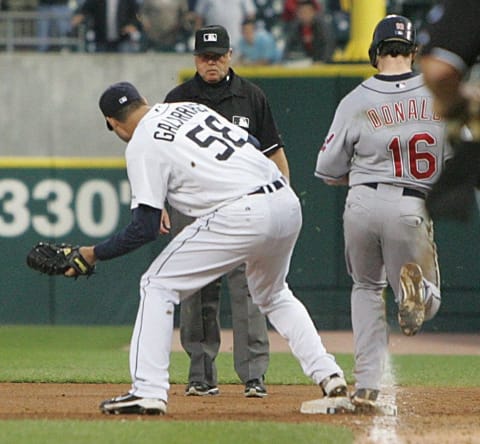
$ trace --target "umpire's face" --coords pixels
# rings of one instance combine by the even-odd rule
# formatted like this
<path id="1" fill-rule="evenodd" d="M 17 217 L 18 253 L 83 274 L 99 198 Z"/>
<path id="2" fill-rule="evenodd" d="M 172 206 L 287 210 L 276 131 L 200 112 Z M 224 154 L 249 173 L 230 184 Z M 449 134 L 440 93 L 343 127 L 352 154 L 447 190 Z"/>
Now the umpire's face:
<path id="1" fill-rule="evenodd" d="M 231 62 L 232 51 L 231 49 L 223 55 L 212 53 L 207 53 L 196 55 L 194 56 L 196 69 L 201 78 L 208 83 L 216 83 L 221 81 L 228 73 Z"/>

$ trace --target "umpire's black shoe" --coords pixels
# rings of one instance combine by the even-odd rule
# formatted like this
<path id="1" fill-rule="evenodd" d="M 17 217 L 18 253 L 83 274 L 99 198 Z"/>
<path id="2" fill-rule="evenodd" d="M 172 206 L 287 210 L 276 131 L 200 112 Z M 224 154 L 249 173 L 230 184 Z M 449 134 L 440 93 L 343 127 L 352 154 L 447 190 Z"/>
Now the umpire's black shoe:
<path id="1" fill-rule="evenodd" d="M 185 393 L 186 396 L 199 396 L 214 395 L 218 395 L 219 391 L 218 387 L 209 385 L 209 384 L 202 382 L 194 382 L 189 383 L 186 388 Z"/>
<path id="2" fill-rule="evenodd" d="M 259 379 L 253 379 L 248 381 L 245 385 L 245 392 L 244 390 L 245 397 L 253 397 L 262 398 L 267 396 L 267 391 L 263 381 L 263 378 Z"/>
<path id="3" fill-rule="evenodd" d="M 127 394 L 103 401 L 100 405 L 100 410 L 106 414 L 120 414 L 161 415 L 166 414 L 167 408 L 167 403 L 161 399 L 137 397 L 137 396 L 127 393 Z"/>

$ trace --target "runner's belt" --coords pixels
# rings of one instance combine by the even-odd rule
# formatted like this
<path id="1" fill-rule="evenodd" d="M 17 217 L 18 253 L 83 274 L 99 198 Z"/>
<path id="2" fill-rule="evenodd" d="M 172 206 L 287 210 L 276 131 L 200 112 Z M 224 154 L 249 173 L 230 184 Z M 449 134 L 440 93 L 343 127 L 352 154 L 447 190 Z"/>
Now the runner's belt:
<path id="1" fill-rule="evenodd" d="M 426 198 L 426 194 L 418 190 L 410 188 L 404 187 L 403 186 L 403 190 L 402 195 L 405 196 L 416 197 L 425 200 Z M 370 183 L 362 183 L 364 184 L 361 184 L 374 189 L 377 189 L 379 183 L 377 182 L 372 182 Z"/>

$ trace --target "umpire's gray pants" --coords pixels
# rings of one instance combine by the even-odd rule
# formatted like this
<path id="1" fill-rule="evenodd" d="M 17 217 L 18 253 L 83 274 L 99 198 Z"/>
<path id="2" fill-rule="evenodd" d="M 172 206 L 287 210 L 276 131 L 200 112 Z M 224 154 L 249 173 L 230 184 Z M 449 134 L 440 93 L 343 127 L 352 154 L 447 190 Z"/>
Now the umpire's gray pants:
<path id="1" fill-rule="evenodd" d="M 180 333 L 181 343 L 190 358 L 189 382 L 204 382 L 212 386 L 217 386 L 217 374 L 215 359 L 219 351 L 220 343 L 220 324 L 219 320 L 221 279 L 218 279 L 180 303 Z M 269 346 L 266 319 L 253 302 L 249 293 L 245 273 L 245 266 L 243 265 L 225 275 L 231 300 L 233 339 L 233 353 L 235 370 L 243 384 L 252 379 L 261 379 L 267 370 L 269 362 Z M 195 220 L 170 207 L 171 234 L 174 236 Z"/>

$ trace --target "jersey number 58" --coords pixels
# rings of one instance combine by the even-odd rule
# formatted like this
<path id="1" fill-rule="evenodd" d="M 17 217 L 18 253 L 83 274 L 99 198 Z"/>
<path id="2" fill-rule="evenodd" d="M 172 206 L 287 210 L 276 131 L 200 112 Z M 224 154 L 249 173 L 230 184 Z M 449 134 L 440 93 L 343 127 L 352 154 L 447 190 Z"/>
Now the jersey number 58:
<path id="1" fill-rule="evenodd" d="M 234 153 L 235 149 L 243 146 L 248 140 L 241 137 L 237 139 L 233 138 L 235 131 L 234 129 L 226 126 L 219 126 L 220 122 L 215 116 L 210 115 L 205 119 L 205 123 L 208 128 L 219 134 L 220 135 L 208 135 L 202 139 L 200 137 L 200 133 L 206 131 L 211 134 L 211 131 L 199 125 L 198 125 L 187 133 L 186 136 L 200 147 L 203 148 L 208 148 L 213 142 L 219 142 L 227 147 L 222 153 L 219 153 L 214 157 L 218 160 L 222 161 L 226 160 Z"/>

